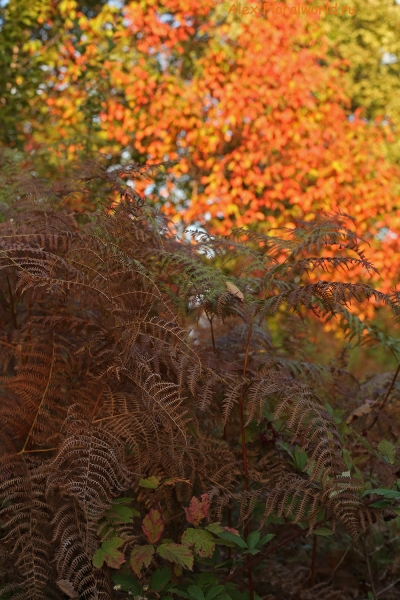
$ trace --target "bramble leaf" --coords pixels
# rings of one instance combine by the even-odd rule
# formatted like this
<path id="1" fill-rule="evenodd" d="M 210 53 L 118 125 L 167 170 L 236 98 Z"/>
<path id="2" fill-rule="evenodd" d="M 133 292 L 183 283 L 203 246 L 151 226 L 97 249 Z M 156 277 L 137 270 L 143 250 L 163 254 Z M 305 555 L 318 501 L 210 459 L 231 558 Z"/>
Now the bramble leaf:
<path id="1" fill-rule="evenodd" d="M 157 510 L 151 509 L 149 513 L 143 520 L 142 526 L 142 530 L 150 544 L 153 544 L 159 541 L 164 530 L 164 524 L 160 514 Z"/>
<path id="2" fill-rule="evenodd" d="M 158 547 L 157 551 L 160 556 L 165 559 L 178 564 L 179 565 L 190 570 L 194 569 L 193 568 L 193 555 L 187 546 L 179 544 L 173 543 L 166 543 L 168 544 L 163 544 Z"/>
<path id="3" fill-rule="evenodd" d="M 195 552 L 201 557 L 211 557 L 215 550 L 215 543 L 212 534 L 207 531 L 200 529 L 188 528 L 184 533 L 182 537 L 182 544 L 183 544 L 189 547 L 193 547 Z"/>
<path id="4" fill-rule="evenodd" d="M 190 585 L 187 590 L 190 595 L 191 599 L 196 600 L 205 600 L 203 591 L 196 585 Z"/>
<path id="5" fill-rule="evenodd" d="M 189 507 L 185 507 L 184 509 L 186 516 L 187 521 L 192 524 L 196 526 L 200 524 L 200 523 L 208 514 L 210 503 L 209 504 L 208 494 L 202 494 L 200 501 L 197 497 L 192 497 Z"/>
<path id="6" fill-rule="evenodd" d="M 160 483 L 160 479 L 154 476 L 152 476 L 146 479 L 140 479 L 139 482 L 139 486 L 150 489 L 156 489 L 158 488 Z"/>
<path id="7" fill-rule="evenodd" d="M 394 464 L 396 454 L 396 450 L 395 446 L 388 441 L 387 440 L 383 440 L 379 443 L 378 448 L 378 450 L 387 460 L 390 464 Z"/>
<path id="8" fill-rule="evenodd" d="M 105 561 L 108 566 L 117 569 L 125 562 L 125 558 L 124 553 L 117 549 L 123 544 L 124 540 L 118 537 L 113 538 L 108 540 L 103 541 L 101 547 L 95 553 L 93 557 L 93 565 L 97 568 L 101 568 L 104 562 Z"/>
<path id="9" fill-rule="evenodd" d="M 328 528 L 322 527 L 316 529 L 311 532 L 315 535 L 320 536 L 329 536 L 333 534 L 333 531 Z"/>
<path id="10" fill-rule="evenodd" d="M 164 567 L 156 570 L 153 574 L 150 581 L 150 585 L 151 589 L 157 592 L 161 591 L 170 580 L 172 576 L 170 569 L 166 565 Z"/>
<path id="11" fill-rule="evenodd" d="M 247 544 L 250 550 L 251 549 L 256 548 L 257 545 L 260 540 L 261 535 L 259 531 L 253 531 L 248 535 L 247 540 Z"/>
<path id="12" fill-rule="evenodd" d="M 218 586 L 214 586 L 210 589 L 208 591 L 205 597 L 205 600 L 212 600 L 218 596 L 224 589 L 224 586 L 220 585 L 216 585 Z"/>
<path id="13" fill-rule="evenodd" d="M 150 564 L 154 553 L 154 549 L 153 545 L 144 545 L 142 546 L 138 546 L 133 548 L 130 558 L 130 563 L 133 570 L 137 575 L 140 575 L 140 572 L 143 566 L 147 568 Z"/>
<path id="14" fill-rule="evenodd" d="M 275 537 L 275 534 L 268 534 L 261 538 L 261 539 L 257 545 L 259 547 L 261 547 L 266 544 L 270 541 Z"/>
<path id="15" fill-rule="evenodd" d="M 398 491 L 386 489 L 373 489 L 369 490 L 365 490 L 362 495 L 363 496 L 374 494 L 383 496 L 384 498 L 391 499 L 400 499 L 400 492 Z"/>
<path id="16" fill-rule="evenodd" d="M 248 547 L 246 542 L 239 536 L 232 533 L 228 531 L 223 531 L 219 533 L 218 532 L 218 536 L 224 540 L 228 541 L 233 542 L 238 546 L 243 549 L 247 549 Z"/>

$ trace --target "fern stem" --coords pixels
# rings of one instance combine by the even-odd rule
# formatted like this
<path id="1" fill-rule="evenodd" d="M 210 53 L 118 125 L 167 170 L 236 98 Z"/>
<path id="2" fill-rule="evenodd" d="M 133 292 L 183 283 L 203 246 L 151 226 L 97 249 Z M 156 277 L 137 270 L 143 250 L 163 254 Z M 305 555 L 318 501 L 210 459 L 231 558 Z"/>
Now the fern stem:
<path id="1" fill-rule="evenodd" d="M 247 340 L 245 356 L 243 370 L 243 374 L 245 377 L 246 373 L 248 360 L 248 356 L 250 347 L 251 335 L 252 334 L 253 322 L 251 322 L 249 329 Z"/>
<path id="2" fill-rule="evenodd" d="M 9 290 L 10 298 L 10 302 L 11 310 L 13 318 L 14 325 L 15 329 L 18 329 L 18 324 L 17 322 L 15 309 L 14 305 L 14 301 L 12 293 L 10 281 L 8 275 L 7 276 L 7 281 Z"/>
<path id="3" fill-rule="evenodd" d="M 399 363 L 396 371 L 389 388 L 383 401 L 378 409 L 377 415 L 375 417 L 371 424 L 367 427 L 366 431 L 370 430 L 371 429 L 378 419 L 381 411 L 384 407 L 388 399 L 396 380 L 398 375 L 400 371 L 400 363 Z"/>
<path id="4" fill-rule="evenodd" d="M 211 333 L 213 349 L 213 352 L 216 353 L 216 349 L 215 340 L 213 326 L 212 320 L 213 322 L 213 317 L 210 318 L 207 312 L 205 310 L 205 313 L 210 324 Z"/>
<path id="5" fill-rule="evenodd" d="M 33 421 L 30 428 L 24 444 L 22 450 L 17 454 L 23 454 L 26 452 L 26 448 L 28 444 L 29 440 L 37 422 L 39 415 L 47 394 L 52 376 L 55 359 L 54 335 L 53 335 L 53 354 L 50 369 L 49 375 L 47 381 L 46 387 L 43 393 L 40 401 Z"/>
<path id="6" fill-rule="evenodd" d="M 102 395 L 108 383 L 109 379 L 109 377 L 108 376 L 96 400 L 94 407 L 92 411 L 92 415 L 91 416 L 92 422 L 96 422 L 104 420 L 103 419 L 99 419 L 95 421 L 93 421 L 94 417 L 96 412 Z M 105 421 L 107 419 L 106 417 Z"/>
<path id="7" fill-rule="evenodd" d="M 246 390 L 240 394 L 239 405 L 240 414 L 241 432 L 242 457 L 243 463 L 244 486 L 246 491 L 249 491 L 248 471 L 247 454 L 245 432 L 244 405 L 244 396 L 249 386 L 247 386 Z M 254 595 L 252 567 L 250 556 L 246 555 L 247 570 L 249 583 L 250 600 L 254 600 Z M 248 334 L 243 369 L 243 376 L 246 376 L 247 367 L 253 322 L 251 322 Z M 247 541 L 249 533 L 248 521 L 244 527 L 244 534 Z"/>

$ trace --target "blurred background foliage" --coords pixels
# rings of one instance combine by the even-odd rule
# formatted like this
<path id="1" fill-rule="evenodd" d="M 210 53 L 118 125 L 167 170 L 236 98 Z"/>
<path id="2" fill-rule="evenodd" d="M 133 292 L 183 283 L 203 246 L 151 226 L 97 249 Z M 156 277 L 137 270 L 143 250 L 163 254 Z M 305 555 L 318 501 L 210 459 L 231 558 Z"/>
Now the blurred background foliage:
<path id="1" fill-rule="evenodd" d="M 400 262 L 400 135 L 399 53 L 400 37 L 400 7 L 395 0 L 351 0 L 352 14 L 262 14 L 262 3 L 256 0 L 247 4 L 257 8 L 257 14 L 239 14 L 227 0 L 143 0 L 139 1 L 3 0 L 0 4 L 0 94 L 1 202 L 6 204 L 18 188 L 21 173 L 52 180 L 65 175 L 77 159 L 84 160 L 100 157 L 109 166 L 134 162 L 176 161 L 166 179 L 160 176 L 151 186 L 146 181 L 130 183 L 160 206 L 175 221 L 224 234 L 237 227 L 260 232 L 310 219 L 320 210 L 343 211 L 354 217 L 357 233 L 367 242 L 366 253 L 379 270 L 373 282 L 386 292 L 397 285 Z M 359 376 L 392 369 L 397 361 L 388 350 L 350 349 L 350 363 Z M 316 324 L 309 352 L 318 351 L 327 363 L 340 352 L 341 342 L 327 346 Z M 101 199 L 94 185 L 84 204 L 78 195 L 69 200 L 76 210 L 94 211 Z M 381 308 L 375 314 L 377 326 L 395 337 L 397 328 Z M 304 1 L 310 7 L 323 4 Z"/>

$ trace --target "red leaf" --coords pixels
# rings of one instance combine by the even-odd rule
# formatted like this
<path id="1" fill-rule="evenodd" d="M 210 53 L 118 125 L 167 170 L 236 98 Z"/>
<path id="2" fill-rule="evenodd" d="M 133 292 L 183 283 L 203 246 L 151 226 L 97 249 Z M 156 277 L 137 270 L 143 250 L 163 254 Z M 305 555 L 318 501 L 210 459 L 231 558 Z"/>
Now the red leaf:
<path id="1" fill-rule="evenodd" d="M 143 520 L 142 529 L 148 541 L 152 544 L 156 543 L 160 538 L 164 530 L 164 526 L 163 521 L 160 514 L 156 509 L 152 509 L 149 513 Z"/>
<path id="2" fill-rule="evenodd" d="M 133 548 L 130 559 L 131 566 L 134 572 L 139 576 L 142 566 L 149 567 L 154 553 L 154 547 L 151 545 L 145 545 Z"/>
<path id="3" fill-rule="evenodd" d="M 200 523 L 208 514 L 210 504 L 207 494 L 202 494 L 200 501 L 197 497 L 192 497 L 190 504 L 188 508 L 184 508 L 186 514 L 186 518 L 188 522 L 196 526 L 200 524 Z"/>

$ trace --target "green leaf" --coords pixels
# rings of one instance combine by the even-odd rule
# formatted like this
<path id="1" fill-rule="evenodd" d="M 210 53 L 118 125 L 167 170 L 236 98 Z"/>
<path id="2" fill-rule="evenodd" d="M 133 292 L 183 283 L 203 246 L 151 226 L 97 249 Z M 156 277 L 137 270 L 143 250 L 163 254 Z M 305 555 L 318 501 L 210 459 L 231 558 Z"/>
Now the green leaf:
<path id="1" fill-rule="evenodd" d="M 191 596 L 186 592 L 175 588 L 172 588 L 168 591 L 171 592 L 189 600 L 191 600 Z"/>
<path id="2" fill-rule="evenodd" d="M 246 543 L 241 537 L 234 534 L 228 531 L 223 531 L 219 533 L 218 532 L 218 536 L 224 540 L 230 541 L 235 543 L 235 544 L 243 549 L 247 549 L 248 547 Z"/>
<path id="3" fill-rule="evenodd" d="M 224 590 L 224 586 L 220 585 L 216 585 L 218 586 L 215 586 L 208 591 L 205 597 L 205 600 L 213 600 L 217 596 Z"/>
<path id="4" fill-rule="evenodd" d="M 298 470 L 298 471 L 303 472 L 305 468 L 308 461 L 308 457 L 306 451 L 302 450 L 301 449 L 298 445 L 296 445 L 294 455 L 294 459 L 295 465 Z"/>
<path id="5" fill-rule="evenodd" d="M 154 476 L 152 476 L 146 479 L 140 479 L 139 482 L 139 486 L 150 489 L 157 489 L 160 483 L 160 479 Z"/>
<path id="6" fill-rule="evenodd" d="M 134 547 L 131 553 L 130 559 L 130 563 L 132 568 L 135 573 L 139 576 L 143 566 L 148 568 L 151 562 L 152 558 L 154 554 L 154 549 L 153 545 L 144 545 L 140 546 Z"/>
<path id="7" fill-rule="evenodd" d="M 119 504 L 126 504 L 131 502 L 135 499 L 134 498 L 126 497 L 120 497 L 113 500 L 112 505 Z"/>
<path id="8" fill-rule="evenodd" d="M 311 532 L 315 535 L 320 536 L 329 536 L 333 534 L 333 531 L 328 528 L 322 527 L 316 529 Z"/>
<path id="9" fill-rule="evenodd" d="M 270 541 L 275 537 L 275 534 L 267 534 L 262 538 L 258 544 L 258 547 L 261 547 L 266 544 Z"/>
<path id="10" fill-rule="evenodd" d="M 294 459 L 294 456 L 289 444 L 280 440 L 279 439 L 276 443 L 276 445 L 278 445 L 284 449 L 289 454 L 292 459 Z"/>
<path id="11" fill-rule="evenodd" d="M 148 541 L 152 544 L 156 543 L 160 539 L 162 534 L 164 530 L 164 524 L 160 514 L 157 510 L 151 509 L 149 513 L 143 520 L 142 526 L 142 530 L 146 537 Z"/>
<path id="12" fill-rule="evenodd" d="M 193 547 L 196 554 L 203 558 L 208 557 L 212 557 L 215 550 L 215 542 L 212 534 L 207 531 L 200 529 L 188 528 L 184 533 L 181 540 L 183 544 L 189 547 Z"/>
<path id="13" fill-rule="evenodd" d="M 95 553 L 93 557 L 93 565 L 97 568 L 102 568 L 104 560 L 108 566 L 117 569 L 125 562 L 125 558 L 124 553 L 117 549 L 123 544 L 124 540 L 118 537 L 116 537 L 103 541 L 101 547 Z"/>
<path id="14" fill-rule="evenodd" d="M 212 523 L 206 526 L 205 529 L 217 535 L 222 531 L 224 531 L 223 527 L 221 526 L 219 522 L 214 522 L 216 523 Z"/>
<path id="15" fill-rule="evenodd" d="M 118 516 L 119 520 L 123 522 L 124 523 L 129 523 L 133 522 L 133 510 L 129 507 L 121 505 L 117 505 L 113 507 L 113 511 L 112 512 L 116 514 Z"/>
<path id="16" fill-rule="evenodd" d="M 205 572 L 195 575 L 197 585 L 202 588 L 208 586 L 214 586 L 218 585 L 218 578 L 215 573 L 209 572 Z"/>
<path id="17" fill-rule="evenodd" d="M 167 543 L 159 546 L 157 550 L 158 554 L 163 558 L 171 562 L 178 564 L 183 567 L 192 570 L 193 568 L 193 555 L 187 546 L 182 545 L 173 543 Z"/>
<path id="18" fill-rule="evenodd" d="M 383 440 L 379 443 L 378 448 L 378 450 L 387 460 L 390 464 L 394 464 L 396 454 L 396 450 L 395 446 L 388 441 L 387 440 Z"/>
<path id="19" fill-rule="evenodd" d="M 370 506 L 374 508 L 384 508 L 390 506 L 390 501 L 385 499 L 383 500 L 381 500 L 369 505 Z"/>
<path id="20" fill-rule="evenodd" d="M 399 499 L 400 497 L 400 492 L 394 490 L 384 489 L 373 489 L 369 490 L 365 490 L 362 495 L 363 496 L 369 495 L 372 494 L 380 495 L 386 498 L 391 499 Z"/>
<path id="21" fill-rule="evenodd" d="M 196 585 L 193 585 L 189 586 L 187 591 L 194 600 L 205 600 L 203 591 L 197 586 Z"/>
<path id="22" fill-rule="evenodd" d="M 260 540 L 261 535 L 259 531 L 252 531 L 248 536 L 246 541 L 249 548 L 250 549 L 255 549 L 257 545 Z"/>
<path id="23" fill-rule="evenodd" d="M 133 594 L 137 595 L 141 595 L 141 589 L 136 579 L 132 575 L 124 574 L 116 574 L 112 576 L 112 580 L 114 584 L 120 586 L 121 590 L 126 592 L 129 591 L 133 592 Z"/>
<path id="24" fill-rule="evenodd" d="M 152 590 L 157 592 L 161 591 L 170 580 L 172 576 L 170 569 L 166 565 L 164 567 L 156 570 L 153 574 L 150 581 L 150 586 Z"/>

